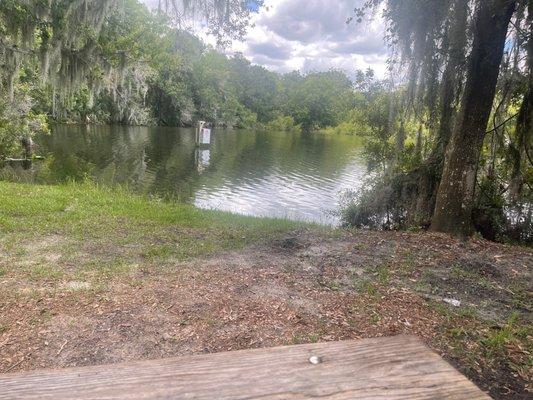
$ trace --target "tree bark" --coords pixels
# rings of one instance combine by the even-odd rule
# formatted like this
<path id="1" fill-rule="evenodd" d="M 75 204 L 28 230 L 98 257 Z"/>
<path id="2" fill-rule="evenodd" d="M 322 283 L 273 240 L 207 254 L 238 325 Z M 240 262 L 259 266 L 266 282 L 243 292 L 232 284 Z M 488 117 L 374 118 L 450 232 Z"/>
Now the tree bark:
<path id="1" fill-rule="evenodd" d="M 442 173 L 445 150 L 451 136 L 454 113 L 454 104 L 457 93 L 459 75 L 465 59 L 466 31 L 468 8 L 468 2 L 461 0 L 454 0 L 453 9 L 450 19 L 450 24 L 445 37 L 448 58 L 442 80 L 439 104 L 439 125 L 434 146 L 428 158 L 415 172 L 414 177 L 418 182 L 417 198 L 415 203 L 413 223 L 429 226 L 434 211 L 437 192 Z"/>
<path id="2" fill-rule="evenodd" d="M 434 147 L 429 158 L 430 162 L 438 163 L 442 169 L 442 163 L 444 159 L 444 154 L 450 138 L 452 130 L 452 124 L 454 112 L 454 102 L 456 97 L 458 84 L 457 80 L 465 58 L 466 35 L 466 29 L 468 9 L 468 2 L 463 0 L 455 0 L 453 8 L 452 20 L 450 30 L 447 35 L 448 43 L 448 61 L 445 68 L 442 79 L 442 84 L 440 96 L 440 116 L 439 127 Z"/>
<path id="3" fill-rule="evenodd" d="M 481 0 L 478 6 L 474 29 L 474 39 L 470 56 L 466 83 L 460 112 L 446 152 L 443 173 L 437 194 L 436 204 L 431 229 L 459 236 L 469 236 L 473 231 L 471 216 L 473 204 L 478 163 L 482 145 L 495 94 L 500 65 L 503 54 L 508 26 L 516 5 L 516 0 Z"/>

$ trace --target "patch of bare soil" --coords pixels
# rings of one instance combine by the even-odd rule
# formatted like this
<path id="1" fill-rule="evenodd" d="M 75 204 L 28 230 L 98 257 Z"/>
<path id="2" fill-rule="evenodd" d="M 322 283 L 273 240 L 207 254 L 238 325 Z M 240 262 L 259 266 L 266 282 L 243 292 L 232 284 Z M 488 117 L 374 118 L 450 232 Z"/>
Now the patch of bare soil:
<path id="1" fill-rule="evenodd" d="M 531 250 L 476 240 L 464 244 L 443 235 L 368 231 L 347 232 L 337 239 L 321 237 L 307 231 L 299 231 L 286 238 L 210 258 L 161 266 L 148 263 L 132 275 L 113 277 L 106 288 L 91 288 L 87 282 L 71 281 L 61 283 L 60 289 L 7 296 L 0 300 L 0 372 L 88 365 L 298 343 L 393 335 L 403 333 L 417 335 L 495 398 L 531 398 L 531 276 L 533 257 Z M 23 283 L 0 279 L 3 294 Z M 457 308 L 449 303 L 450 299 L 461 303 Z"/>

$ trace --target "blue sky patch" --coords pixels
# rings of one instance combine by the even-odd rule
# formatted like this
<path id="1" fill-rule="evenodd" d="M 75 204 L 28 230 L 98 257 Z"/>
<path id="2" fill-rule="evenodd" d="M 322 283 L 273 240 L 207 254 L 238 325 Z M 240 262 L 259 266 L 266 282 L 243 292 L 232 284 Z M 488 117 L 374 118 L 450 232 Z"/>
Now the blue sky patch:
<path id="1" fill-rule="evenodd" d="M 264 2 L 263 0 L 247 0 L 247 4 L 246 5 L 249 10 L 253 12 L 258 12 Z"/>

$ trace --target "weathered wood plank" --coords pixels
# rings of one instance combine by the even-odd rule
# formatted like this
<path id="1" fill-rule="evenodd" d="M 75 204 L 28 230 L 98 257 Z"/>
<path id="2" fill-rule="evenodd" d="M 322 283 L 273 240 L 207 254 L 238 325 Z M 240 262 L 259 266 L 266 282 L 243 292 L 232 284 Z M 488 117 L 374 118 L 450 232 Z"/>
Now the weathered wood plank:
<path id="1" fill-rule="evenodd" d="M 490 399 L 485 394 L 436 354 L 429 350 L 416 338 L 408 336 L 339 342 L 323 343 L 239 351 L 101 366 L 0 375 L 0 399 L 209 399 L 305 399 L 316 398 L 341 400 L 350 399 L 452 399 L 459 400 Z M 310 356 L 319 356 L 323 362 L 315 364 L 309 362 Z"/>

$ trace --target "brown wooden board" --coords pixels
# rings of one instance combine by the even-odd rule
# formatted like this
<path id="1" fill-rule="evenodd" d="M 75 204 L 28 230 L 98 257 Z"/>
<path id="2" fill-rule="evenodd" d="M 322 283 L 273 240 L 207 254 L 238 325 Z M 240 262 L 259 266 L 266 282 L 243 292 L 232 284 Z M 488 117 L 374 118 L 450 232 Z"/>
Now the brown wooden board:
<path id="1" fill-rule="evenodd" d="M 237 351 L 99 366 L 0 375 L 0 399 L 236 399 L 333 399 L 337 400 L 354 399 L 454 399 L 458 400 L 490 399 L 483 392 L 415 337 L 407 336 L 388 337 Z M 314 364 L 309 361 L 313 356 L 321 362 Z"/>

